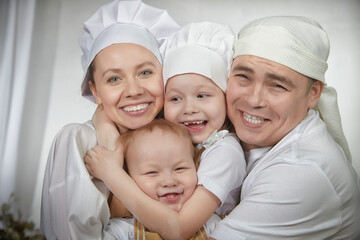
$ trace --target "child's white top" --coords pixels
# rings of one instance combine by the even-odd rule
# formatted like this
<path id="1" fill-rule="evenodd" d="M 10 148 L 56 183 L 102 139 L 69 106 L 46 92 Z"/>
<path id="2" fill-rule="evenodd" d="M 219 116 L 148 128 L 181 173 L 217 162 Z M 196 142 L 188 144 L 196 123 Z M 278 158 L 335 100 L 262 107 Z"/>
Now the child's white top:
<path id="1" fill-rule="evenodd" d="M 226 130 L 222 130 L 214 133 L 198 147 L 204 146 L 206 150 L 201 155 L 199 167 L 197 172 L 198 176 L 198 185 L 202 185 L 220 199 L 221 203 L 216 212 L 220 216 L 228 214 L 239 202 L 241 185 L 246 175 L 246 164 L 244 154 L 242 148 L 238 139 L 234 133 L 230 133 Z"/>

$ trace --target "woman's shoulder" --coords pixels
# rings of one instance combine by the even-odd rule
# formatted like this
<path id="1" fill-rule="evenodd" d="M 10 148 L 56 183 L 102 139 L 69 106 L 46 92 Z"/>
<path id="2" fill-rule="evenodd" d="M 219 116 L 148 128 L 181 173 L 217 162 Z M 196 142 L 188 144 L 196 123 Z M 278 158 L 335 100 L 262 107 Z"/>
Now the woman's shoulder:
<path id="1" fill-rule="evenodd" d="M 58 132 L 56 136 L 56 139 L 60 139 L 79 138 L 92 139 L 92 138 L 96 139 L 96 134 L 95 129 L 91 122 L 91 120 L 88 121 L 83 123 L 70 123 L 62 127 Z"/>

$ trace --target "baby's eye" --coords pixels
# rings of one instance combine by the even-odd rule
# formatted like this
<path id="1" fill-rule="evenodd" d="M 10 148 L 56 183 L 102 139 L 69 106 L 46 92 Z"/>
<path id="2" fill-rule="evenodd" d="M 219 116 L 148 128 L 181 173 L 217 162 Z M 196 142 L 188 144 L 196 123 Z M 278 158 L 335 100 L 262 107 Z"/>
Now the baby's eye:
<path id="1" fill-rule="evenodd" d="M 175 169 L 176 172 L 183 171 L 187 168 L 184 167 L 179 167 Z"/>
<path id="2" fill-rule="evenodd" d="M 118 77 L 113 77 L 109 78 L 107 82 L 112 83 L 116 83 L 120 81 L 120 78 Z"/>
<path id="3" fill-rule="evenodd" d="M 150 171 L 145 173 L 147 174 L 145 175 L 153 175 L 157 174 L 157 171 Z"/>

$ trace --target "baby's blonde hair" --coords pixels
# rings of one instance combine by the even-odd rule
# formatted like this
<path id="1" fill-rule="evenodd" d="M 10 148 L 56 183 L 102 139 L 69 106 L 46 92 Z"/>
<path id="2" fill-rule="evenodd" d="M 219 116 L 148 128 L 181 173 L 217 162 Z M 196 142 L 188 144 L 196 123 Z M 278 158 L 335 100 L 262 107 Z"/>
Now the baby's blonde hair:
<path id="1" fill-rule="evenodd" d="M 192 141 L 185 127 L 180 125 L 176 123 L 174 123 L 164 119 L 154 119 L 152 122 L 137 129 L 133 130 L 129 130 L 124 133 L 120 136 L 120 139 L 123 145 L 123 150 L 125 158 L 126 161 L 126 158 L 128 149 L 132 142 L 138 137 L 140 137 L 152 132 L 153 130 L 158 129 L 163 130 L 161 131 L 173 133 L 179 136 L 179 137 L 183 137 L 188 143 L 190 149 L 191 149 L 192 156 L 194 159 L 195 155 L 195 149 L 192 143 Z"/>

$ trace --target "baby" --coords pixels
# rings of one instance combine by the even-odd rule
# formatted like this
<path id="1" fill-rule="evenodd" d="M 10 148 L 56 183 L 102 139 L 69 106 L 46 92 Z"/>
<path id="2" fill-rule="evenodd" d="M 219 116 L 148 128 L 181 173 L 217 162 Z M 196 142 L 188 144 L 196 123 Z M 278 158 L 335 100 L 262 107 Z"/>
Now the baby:
<path id="1" fill-rule="evenodd" d="M 197 178 L 194 160 L 195 151 L 191 140 L 185 128 L 175 123 L 162 119 L 156 119 L 150 123 L 136 130 L 130 130 L 121 135 L 120 139 L 122 144 L 125 161 L 124 166 L 128 173 L 141 190 L 146 194 L 155 200 L 160 202 L 172 209 L 179 212 L 183 204 L 187 201 L 194 191 L 197 185 Z M 158 234 L 145 231 L 145 228 L 134 218 L 112 218 L 108 227 L 108 232 L 113 235 L 116 239 L 135 239 L 152 236 L 160 237 Z M 195 234 L 206 236 L 215 226 L 216 221 L 221 220 L 215 213 L 204 226 Z"/>

